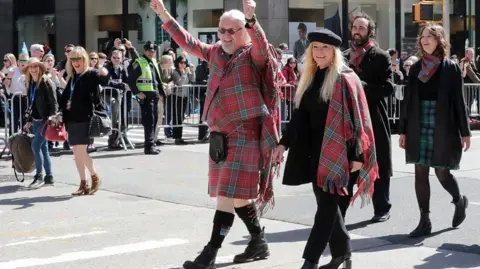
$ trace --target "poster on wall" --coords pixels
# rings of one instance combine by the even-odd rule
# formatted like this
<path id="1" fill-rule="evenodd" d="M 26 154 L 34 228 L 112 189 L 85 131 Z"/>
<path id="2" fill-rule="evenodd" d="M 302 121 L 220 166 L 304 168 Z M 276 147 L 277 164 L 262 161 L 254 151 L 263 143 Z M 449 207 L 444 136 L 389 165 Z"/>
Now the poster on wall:
<path id="1" fill-rule="evenodd" d="M 205 43 L 210 44 L 215 44 L 218 40 L 218 36 L 217 32 L 202 32 L 198 34 L 198 36 L 199 40 Z"/>
<path id="2" fill-rule="evenodd" d="M 299 59 L 304 54 L 307 46 L 307 36 L 310 31 L 315 31 L 317 27 L 315 22 L 289 22 L 289 50 L 292 51 L 294 58 Z"/>

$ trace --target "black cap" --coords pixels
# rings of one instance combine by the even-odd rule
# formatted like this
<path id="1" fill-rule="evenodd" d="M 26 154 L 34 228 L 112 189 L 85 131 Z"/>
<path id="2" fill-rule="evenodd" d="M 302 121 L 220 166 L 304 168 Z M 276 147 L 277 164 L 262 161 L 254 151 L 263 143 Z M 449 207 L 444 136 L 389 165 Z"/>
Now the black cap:
<path id="1" fill-rule="evenodd" d="M 308 37 L 307 37 L 310 42 L 320 42 L 331 45 L 337 47 L 339 47 L 342 43 L 342 39 L 337 35 L 330 30 L 325 28 L 320 28 L 322 29 L 312 32 L 308 33 Z"/>
<path id="2" fill-rule="evenodd" d="M 158 46 L 150 41 L 147 41 L 144 46 L 144 48 L 143 46 L 144 50 L 151 51 L 156 51 L 157 47 Z"/>

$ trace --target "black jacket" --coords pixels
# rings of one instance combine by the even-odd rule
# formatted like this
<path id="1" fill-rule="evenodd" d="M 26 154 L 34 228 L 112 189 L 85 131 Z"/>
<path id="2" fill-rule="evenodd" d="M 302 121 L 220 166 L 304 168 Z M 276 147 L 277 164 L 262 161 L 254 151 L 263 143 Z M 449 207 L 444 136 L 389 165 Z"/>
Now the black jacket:
<path id="1" fill-rule="evenodd" d="M 31 108 L 36 110 L 38 113 L 42 120 L 46 120 L 51 116 L 56 114 L 58 110 L 58 105 L 56 95 L 56 88 L 53 82 L 45 75 L 43 75 L 38 84 L 38 87 L 35 93 L 35 100 L 34 102 L 35 108 Z M 27 94 L 28 100 L 31 100 L 31 92 L 27 89 Z M 33 119 L 31 114 L 27 120 L 27 121 L 32 123 Z"/>
<path id="2" fill-rule="evenodd" d="M 441 79 L 437 97 L 434 140 L 434 149 L 432 162 L 432 166 L 457 167 L 460 163 L 462 152 L 462 137 L 470 136 L 470 130 L 467 109 L 464 98 L 463 82 L 460 66 L 446 57 L 441 64 L 443 65 L 439 70 Z M 404 98 L 398 128 L 398 133 L 406 136 L 406 161 L 410 163 L 419 161 L 420 137 L 421 132 L 420 121 L 421 116 L 420 105 L 420 100 L 418 94 L 420 83 L 418 79 L 418 75 L 421 69 L 421 61 L 417 61 L 411 68 L 409 75 L 409 82 L 405 89 Z"/>
<path id="3" fill-rule="evenodd" d="M 350 66 L 357 74 L 362 82 L 366 95 L 372 123 L 374 133 L 376 149 L 377 160 L 379 167 L 379 174 L 380 178 L 388 177 L 392 176 L 391 135 L 391 131 L 388 118 L 388 108 L 386 98 L 392 98 L 394 92 L 393 73 L 391 66 L 391 58 L 387 52 L 377 47 L 373 47 L 367 52 L 359 66 L 361 70 L 357 71 L 353 66 Z M 349 61 L 350 49 L 344 51 L 344 57 Z"/>
<path id="4" fill-rule="evenodd" d="M 78 80 L 74 86 L 70 110 L 65 109 L 70 98 L 72 77 L 69 80 L 59 102 L 60 109 L 63 114 L 63 122 L 89 122 L 94 110 L 99 111 L 105 111 L 104 104 L 100 95 L 99 85 L 105 86 L 108 81 L 108 76 L 100 76 L 98 70 L 87 70 Z"/>

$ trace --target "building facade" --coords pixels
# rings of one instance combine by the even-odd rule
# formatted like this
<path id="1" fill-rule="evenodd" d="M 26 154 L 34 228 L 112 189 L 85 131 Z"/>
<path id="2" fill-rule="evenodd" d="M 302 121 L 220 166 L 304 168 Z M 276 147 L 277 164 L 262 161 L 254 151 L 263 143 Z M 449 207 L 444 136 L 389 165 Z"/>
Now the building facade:
<path id="1" fill-rule="evenodd" d="M 115 37 L 127 37 L 139 50 L 145 42 L 154 40 L 169 47 L 169 36 L 161 28 L 161 22 L 150 9 L 147 0 L 44 0 L 40 1 L 18 0 L 0 0 L 0 34 L 2 38 L 0 45 L 0 53 L 18 52 L 23 41 L 29 46 L 33 43 L 49 44 L 57 55 L 63 55 L 63 46 L 70 43 L 83 45 L 90 51 L 104 51 Z M 370 15 L 377 24 L 377 41 L 382 49 L 393 48 L 413 52 L 419 25 L 412 23 L 412 4 L 419 0 L 257 0 L 257 18 L 265 30 L 269 41 L 276 46 L 282 43 L 287 43 L 291 49 L 298 38 L 298 27 L 303 24 L 309 32 L 321 27 L 329 28 L 345 39 L 344 47 L 348 47 L 349 31 L 349 17 L 359 12 L 364 12 Z M 209 39 L 214 42 L 218 39 L 217 32 L 219 18 L 224 11 L 234 8 L 242 10 L 242 0 L 176 0 L 175 16 L 190 33 L 204 41 Z M 475 5 L 475 0 L 449 0 L 448 6 L 450 17 L 449 28 L 453 54 L 463 55 L 466 39 L 471 38 L 468 42 L 469 47 L 480 46 L 480 35 L 475 35 L 475 24 L 480 22 L 474 15 L 480 11 L 480 5 Z M 436 14 L 442 15 L 442 5 L 436 7 Z M 470 31 L 470 5 L 472 22 Z M 169 4 L 172 0 L 164 0 Z"/>

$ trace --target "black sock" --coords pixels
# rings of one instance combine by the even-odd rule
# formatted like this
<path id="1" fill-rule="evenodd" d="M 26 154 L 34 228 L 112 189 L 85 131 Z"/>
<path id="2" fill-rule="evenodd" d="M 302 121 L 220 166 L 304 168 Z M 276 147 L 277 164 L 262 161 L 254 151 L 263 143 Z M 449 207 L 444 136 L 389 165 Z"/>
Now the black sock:
<path id="1" fill-rule="evenodd" d="M 246 206 L 238 208 L 234 208 L 237 214 L 242 220 L 245 224 L 250 234 L 254 234 L 257 235 L 261 233 L 262 231 L 259 220 L 257 214 L 257 210 L 253 203 L 251 204 Z"/>
<path id="2" fill-rule="evenodd" d="M 213 221 L 213 227 L 211 237 L 209 244 L 214 248 L 221 248 L 221 246 L 230 229 L 230 228 L 233 224 L 235 216 L 234 214 L 227 212 L 217 210 L 215 213 Z"/>

